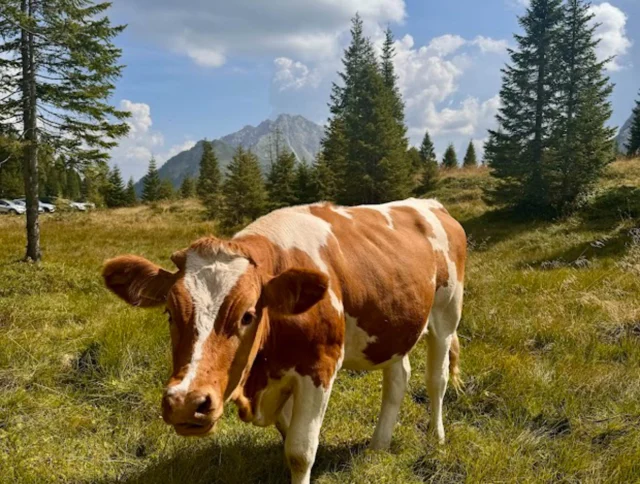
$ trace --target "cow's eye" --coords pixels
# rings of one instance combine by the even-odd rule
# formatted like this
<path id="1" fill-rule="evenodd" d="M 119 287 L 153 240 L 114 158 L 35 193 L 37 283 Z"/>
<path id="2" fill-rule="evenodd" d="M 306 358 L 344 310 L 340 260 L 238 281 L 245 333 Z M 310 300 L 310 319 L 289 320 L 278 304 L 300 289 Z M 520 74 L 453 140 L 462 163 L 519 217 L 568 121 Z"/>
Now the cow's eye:
<path id="1" fill-rule="evenodd" d="M 249 311 L 245 312 L 241 320 L 242 325 L 246 326 L 249 325 L 254 321 L 255 317 L 255 312 L 253 311 Z"/>

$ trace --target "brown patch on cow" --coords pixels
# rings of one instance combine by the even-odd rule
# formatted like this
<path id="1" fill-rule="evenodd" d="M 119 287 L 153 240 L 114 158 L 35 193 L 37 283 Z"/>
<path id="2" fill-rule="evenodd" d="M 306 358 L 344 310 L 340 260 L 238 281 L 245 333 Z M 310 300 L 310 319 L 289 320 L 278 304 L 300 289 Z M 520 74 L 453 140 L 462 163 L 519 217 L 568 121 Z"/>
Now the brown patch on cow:
<path id="1" fill-rule="evenodd" d="M 447 261 L 444 253 L 440 250 L 434 251 L 434 255 L 436 259 L 436 289 L 445 288 L 449 285 L 449 273 Z"/>
<path id="2" fill-rule="evenodd" d="M 449 257 L 456 265 L 457 278 L 460 283 L 464 280 L 465 267 L 467 251 L 467 244 L 466 233 L 461 225 L 443 209 L 437 209 L 432 211 L 440 221 L 447 235 L 449 244 Z"/>

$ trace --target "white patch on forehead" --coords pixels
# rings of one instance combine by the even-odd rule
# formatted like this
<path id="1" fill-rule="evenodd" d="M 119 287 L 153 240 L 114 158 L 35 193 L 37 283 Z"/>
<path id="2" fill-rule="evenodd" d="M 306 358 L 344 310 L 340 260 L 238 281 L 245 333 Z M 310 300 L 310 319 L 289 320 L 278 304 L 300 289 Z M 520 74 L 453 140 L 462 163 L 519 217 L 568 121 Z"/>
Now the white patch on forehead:
<path id="1" fill-rule="evenodd" d="M 320 271 L 330 276 L 328 266 L 321 256 L 320 250 L 327 246 L 329 238 L 333 236 L 330 224 L 324 220 L 311 214 L 308 205 L 277 210 L 257 220 L 233 237 L 236 238 L 251 235 L 262 235 L 284 250 L 297 249 L 308 255 Z M 333 306 L 340 314 L 344 311 L 342 304 L 332 288 L 327 291 Z"/>
<path id="2" fill-rule="evenodd" d="M 170 394 L 187 392 L 192 382 L 196 377 L 198 365 L 203 355 L 204 345 L 213 330 L 218 313 L 225 299 L 240 277 L 246 272 L 249 262 L 246 258 L 221 252 L 213 255 L 204 257 L 193 251 L 189 251 L 187 255 L 184 280 L 185 287 L 189 293 L 193 301 L 195 316 L 195 328 L 196 338 L 187 372 L 182 381 L 168 390 Z"/>

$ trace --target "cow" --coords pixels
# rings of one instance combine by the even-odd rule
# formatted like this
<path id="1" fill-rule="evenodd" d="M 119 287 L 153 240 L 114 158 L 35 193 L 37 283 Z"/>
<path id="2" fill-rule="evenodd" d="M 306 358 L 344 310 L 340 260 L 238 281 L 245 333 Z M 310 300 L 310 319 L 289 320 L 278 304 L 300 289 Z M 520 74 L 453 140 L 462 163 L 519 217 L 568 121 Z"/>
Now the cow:
<path id="1" fill-rule="evenodd" d="M 336 374 L 340 369 L 383 370 L 382 406 L 370 445 L 374 449 L 388 449 L 410 374 L 409 353 L 424 334 L 427 341 L 426 386 L 430 401 L 430 427 L 441 443 L 445 438 L 441 409 L 449 377 L 457 385 L 459 377 L 459 344 L 456 331 L 461 316 L 467 239 L 462 227 L 437 200 L 411 199 L 384 204 L 343 207 L 324 202 L 280 209 L 260 218 L 228 240 L 207 236 L 170 256 L 178 270 L 170 272 L 139 256 L 125 255 L 106 261 L 102 274 L 108 288 L 131 305 L 143 307 L 165 306 L 169 317 L 174 369 L 162 396 L 162 418 L 182 436 L 199 436 L 211 433 L 222 415 L 225 402 L 235 402 L 241 419 L 259 426 L 275 425 L 283 436 L 285 453 L 293 483 L 309 483 L 319 440 L 319 433 Z"/>

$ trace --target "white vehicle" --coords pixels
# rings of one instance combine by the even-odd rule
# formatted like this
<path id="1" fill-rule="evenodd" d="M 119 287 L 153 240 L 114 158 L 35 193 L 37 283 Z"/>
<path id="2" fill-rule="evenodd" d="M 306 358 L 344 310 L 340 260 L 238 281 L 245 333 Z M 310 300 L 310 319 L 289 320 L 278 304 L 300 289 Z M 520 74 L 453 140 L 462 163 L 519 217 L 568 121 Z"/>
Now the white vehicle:
<path id="1" fill-rule="evenodd" d="M 1 199 L 0 202 L 0 213 L 21 214 L 25 213 L 26 211 L 25 207 L 14 203 L 12 201 Z"/>
<path id="2" fill-rule="evenodd" d="M 25 199 L 15 199 L 17 200 L 13 200 L 12 203 L 19 206 L 23 208 L 24 212 L 22 213 L 26 212 L 26 203 Z M 45 211 L 41 204 L 39 206 L 39 213 L 43 213 Z"/>
<path id="3" fill-rule="evenodd" d="M 69 205 L 70 207 L 75 209 L 79 211 L 86 211 L 90 209 L 94 209 L 95 208 L 95 204 L 88 202 L 71 202 Z"/>
<path id="4" fill-rule="evenodd" d="M 51 213 L 55 212 L 56 208 L 54 204 L 44 202 L 41 200 L 39 200 L 39 212 L 43 213 L 41 212 Z M 26 206 L 26 200 L 24 199 L 17 199 L 19 200 L 14 200 L 14 203 L 20 202 L 24 205 Z"/>

